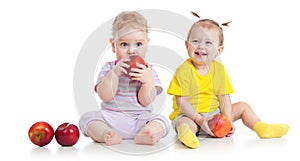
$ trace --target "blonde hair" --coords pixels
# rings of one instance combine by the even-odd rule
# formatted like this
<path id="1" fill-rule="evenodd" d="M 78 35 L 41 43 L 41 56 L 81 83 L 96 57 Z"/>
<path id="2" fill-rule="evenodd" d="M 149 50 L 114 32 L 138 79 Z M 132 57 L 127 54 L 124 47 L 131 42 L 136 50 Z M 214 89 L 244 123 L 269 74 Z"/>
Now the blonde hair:
<path id="1" fill-rule="evenodd" d="M 116 16 L 112 26 L 112 37 L 115 39 L 118 35 L 118 33 L 120 30 L 129 29 L 127 28 L 142 31 L 146 31 L 144 32 L 148 33 L 148 30 L 147 21 L 144 16 L 143 16 L 139 13 L 135 11 L 123 11 Z"/>
<path id="2" fill-rule="evenodd" d="M 202 19 L 194 23 L 190 29 L 189 34 L 188 32 L 187 40 L 189 40 L 191 33 L 192 29 L 196 26 L 201 26 L 203 28 L 209 29 L 213 29 L 213 28 L 218 30 L 219 34 L 219 42 L 220 42 L 219 46 L 222 46 L 224 41 L 223 29 L 221 27 L 216 21 L 208 19 Z"/>

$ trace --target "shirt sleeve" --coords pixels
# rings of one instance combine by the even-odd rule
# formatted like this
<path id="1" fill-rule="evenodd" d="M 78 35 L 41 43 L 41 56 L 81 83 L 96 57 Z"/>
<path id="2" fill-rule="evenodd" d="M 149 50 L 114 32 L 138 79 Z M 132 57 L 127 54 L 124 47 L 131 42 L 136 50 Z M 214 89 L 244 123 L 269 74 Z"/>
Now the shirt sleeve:
<path id="1" fill-rule="evenodd" d="M 218 70 L 219 74 L 217 74 L 217 77 L 215 83 L 214 81 L 215 88 L 216 86 L 215 90 L 215 94 L 217 95 L 221 95 L 230 94 L 234 92 L 229 79 L 224 67 L 222 65 L 222 68 Z"/>
<path id="2" fill-rule="evenodd" d="M 179 69 L 177 69 L 176 72 L 171 81 L 169 87 L 167 91 L 167 93 L 171 95 L 184 96 L 188 96 L 190 93 L 190 82 L 191 80 L 188 73 L 189 73 L 189 70 Z"/>
<path id="3" fill-rule="evenodd" d="M 94 89 L 96 92 L 96 87 L 103 79 L 108 73 L 112 70 L 113 66 L 114 63 L 112 62 L 107 62 L 101 69 L 100 73 L 98 75 L 97 80 L 95 84 Z"/>

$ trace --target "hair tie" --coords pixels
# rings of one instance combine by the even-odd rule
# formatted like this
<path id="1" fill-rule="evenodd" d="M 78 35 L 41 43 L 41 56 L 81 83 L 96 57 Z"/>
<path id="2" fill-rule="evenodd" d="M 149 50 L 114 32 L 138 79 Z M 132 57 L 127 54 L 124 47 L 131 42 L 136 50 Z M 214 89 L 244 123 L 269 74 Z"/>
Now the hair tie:
<path id="1" fill-rule="evenodd" d="M 229 22 L 222 23 L 221 25 L 223 26 L 230 27 L 230 25 L 229 24 L 233 21 L 229 21 Z"/>
<path id="2" fill-rule="evenodd" d="M 192 11 L 191 10 L 192 15 L 193 15 L 199 18 L 200 21 L 200 16 L 196 13 Z"/>
<path id="3" fill-rule="evenodd" d="M 221 25 L 223 26 L 230 27 L 229 24 L 233 21 L 229 21 L 229 22 L 222 23 Z M 196 13 L 192 11 L 191 10 L 192 15 L 198 18 L 199 18 L 200 21 L 200 16 Z"/>

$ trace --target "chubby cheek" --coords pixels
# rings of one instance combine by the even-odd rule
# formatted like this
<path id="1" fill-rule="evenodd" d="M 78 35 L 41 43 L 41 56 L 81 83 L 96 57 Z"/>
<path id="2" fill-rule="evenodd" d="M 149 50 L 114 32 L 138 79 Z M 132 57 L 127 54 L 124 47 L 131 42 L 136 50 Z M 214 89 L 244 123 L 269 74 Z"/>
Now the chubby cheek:
<path id="1" fill-rule="evenodd" d="M 147 50 L 147 48 L 145 47 L 141 49 L 142 50 L 137 51 L 137 54 L 143 58 L 145 58 Z"/>
<path id="2" fill-rule="evenodd" d="M 212 59 L 214 59 L 218 54 L 218 50 L 215 48 L 212 49 L 207 52 L 211 53 L 209 54 Z"/>
<path id="3" fill-rule="evenodd" d="M 194 48 L 190 46 L 189 48 L 188 46 L 188 54 L 190 57 L 194 55 L 195 49 L 196 48 Z"/>
<path id="4" fill-rule="evenodd" d="M 115 55 L 116 53 L 116 58 L 119 60 L 123 58 L 123 57 L 127 55 L 126 52 L 125 52 L 121 50 L 116 50 Z"/>

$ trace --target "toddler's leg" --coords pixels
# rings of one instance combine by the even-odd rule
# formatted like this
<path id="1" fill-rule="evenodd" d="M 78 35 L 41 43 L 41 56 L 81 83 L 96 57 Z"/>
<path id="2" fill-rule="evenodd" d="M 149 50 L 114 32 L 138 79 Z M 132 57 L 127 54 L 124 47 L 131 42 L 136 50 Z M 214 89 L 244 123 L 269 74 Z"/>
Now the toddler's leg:
<path id="1" fill-rule="evenodd" d="M 134 140 L 136 144 L 153 145 L 157 142 L 162 138 L 166 131 L 166 130 L 162 121 L 158 120 L 153 120 L 145 125 L 139 132 L 135 137 Z"/>
<path id="2" fill-rule="evenodd" d="M 243 124 L 249 128 L 253 130 L 253 128 L 254 124 L 260 121 L 260 119 L 252 109 L 251 106 L 243 102 L 240 102 L 232 104 L 232 114 L 233 120 L 231 121 L 235 121 L 239 119 L 242 119 Z"/>
<path id="3" fill-rule="evenodd" d="M 185 145 L 190 148 L 195 148 L 199 147 L 200 142 L 199 141 L 195 134 L 198 130 L 198 126 L 190 119 L 186 117 L 182 117 L 176 124 L 175 127 L 177 131 L 178 135 L 178 139 Z"/>
<path id="4" fill-rule="evenodd" d="M 104 122 L 100 121 L 92 121 L 88 127 L 87 130 L 87 135 L 91 137 L 95 142 L 106 143 L 107 145 L 111 145 L 118 144 L 122 142 L 122 136 L 116 132 L 114 131 L 110 128 Z"/>
<path id="5" fill-rule="evenodd" d="M 240 118 L 241 118 L 244 124 L 249 128 L 256 132 L 259 137 L 262 138 L 276 138 L 284 136 L 287 132 L 289 128 L 290 127 L 286 124 L 269 124 L 261 122 L 259 118 L 254 112 L 251 107 L 247 104 L 242 102 L 232 104 L 233 121 L 237 120 Z"/>

